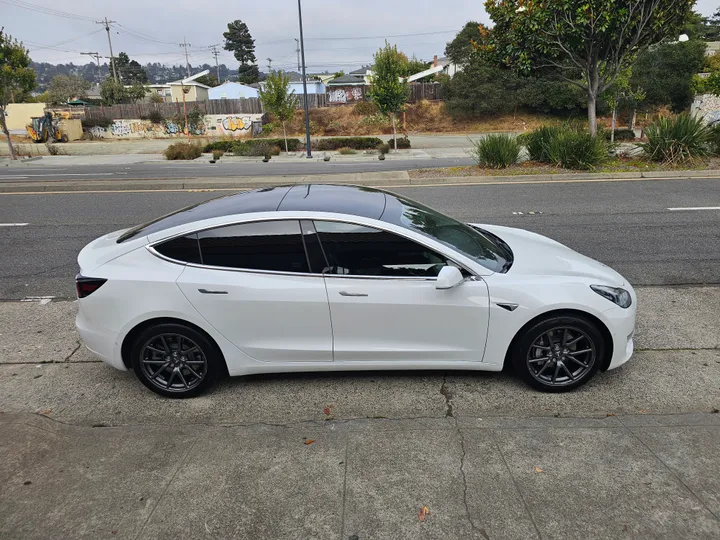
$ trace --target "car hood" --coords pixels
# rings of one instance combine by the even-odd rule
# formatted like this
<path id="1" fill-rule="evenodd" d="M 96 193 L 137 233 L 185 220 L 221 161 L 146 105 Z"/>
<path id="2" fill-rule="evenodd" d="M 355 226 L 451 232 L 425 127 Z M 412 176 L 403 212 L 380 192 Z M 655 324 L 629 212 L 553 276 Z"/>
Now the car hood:
<path id="1" fill-rule="evenodd" d="M 493 225 L 477 224 L 472 225 L 488 231 L 498 236 L 510 246 L 514 255 L 514 261 L 508 273 L 509 275 L 560 276 L 592 279 L 599 284 L 614 286 L 623 286 L 627 282 L 619 273 L 604 264 L 579 253 L 560 243 L 547 237 L 521 229 Z"/>

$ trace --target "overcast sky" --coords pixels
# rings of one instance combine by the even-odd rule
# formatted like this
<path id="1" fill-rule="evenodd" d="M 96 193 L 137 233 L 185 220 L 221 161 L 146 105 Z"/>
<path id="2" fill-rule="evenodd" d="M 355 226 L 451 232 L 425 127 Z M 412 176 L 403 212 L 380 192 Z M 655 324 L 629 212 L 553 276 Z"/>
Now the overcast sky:
<path id="1" fill-rule="evenodd" d="M 104 17 L 117 22 L 111 30 L 114 54 L 124 51 L 143 64 L 150 62 L 169 64 L 184 64 L 184 53 L 179 44 L 187 38 L 191 64 L 214 63 L 209 46 L 223 43 L 222 34 L 231 20 L 240 19 L 247 23 L 257 46 L 256 54 L 260 68 L 267 71 L 268 57 L 272 58 L 272 68 L 297 69 L 295 38 L 299 37 L 296 0 L 65 0 L 0 0 L 0 24 L 7 32 L 25 43 L 35 61 L 84 64 L 89 60 L 79 52 L 96 52 L 109 57 L 107 36 L 102 25 L 94 24 Z M 386 38 L 407 54 L 425 60 L 442 54 L 446 45 L 468 20 L 489 21 L 481 0 L 302 0 L 307 68 L 314 72 L 341 69 L 348 71 L 372 61 L 372 55 Z M 717 6 L 717 0 L 699 0 L 695 9 L 709 16 Z M 233 69 L 237 64 L 232 55 L 221 47 L 220 61 Z"/>

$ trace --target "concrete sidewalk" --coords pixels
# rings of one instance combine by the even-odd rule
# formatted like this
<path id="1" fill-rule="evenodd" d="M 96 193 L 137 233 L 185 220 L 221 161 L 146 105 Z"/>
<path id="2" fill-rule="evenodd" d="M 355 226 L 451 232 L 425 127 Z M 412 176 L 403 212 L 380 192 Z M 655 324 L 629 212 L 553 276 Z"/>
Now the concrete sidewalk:
<path id="1" fill-rule="evenodd" d="M 0 537 L 11 539 L 227 539 L 511 539 L 717 539 L 720 535 L 720 415 L 634 416 L 595 418 L 416 418 L 409 420 L 358 420 L 269 426 L 260 424 L 219 426 L 181 425 L 169 420 L 164 426 L 74 427 L 31 414 L 0 414 L 0 476 L 4 487 L 0 496 Z"/>
<path id="2" fill-rule="evenodd" d="M 130 373 L 119 372 L 94 360 L 81 345 L 73 328 L 74 302 L 0 302 L 0 538 L 17 539 L 227 539 L 521 539 L 714 539 L 720 537 L 720 381 L 720 287 L 640 287 L 636 356 L 624 367 L 601 375 L 587 386 L 567 394 L 542 394 L 531 390 L 510 375 L 469 372 L 348 373 L 259 376 L 224 381 L 217 389 L 193 400 L 165 400 L 146 390 Z"/>

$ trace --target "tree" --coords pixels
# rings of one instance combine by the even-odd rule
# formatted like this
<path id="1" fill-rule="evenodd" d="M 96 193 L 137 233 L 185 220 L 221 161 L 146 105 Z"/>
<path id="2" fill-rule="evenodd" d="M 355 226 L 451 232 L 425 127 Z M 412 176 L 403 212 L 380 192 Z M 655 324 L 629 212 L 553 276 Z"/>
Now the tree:
<path id="1" fill-rule="evenodd" d="M 129 58 L 128 54 L 124 52 L 120 52 L 115 60 L 115 65 L 121 79 L 124 83 L 129 85 L 136 84 L 147 84 L 149 79 L 147 73 L 138 62 Z"/>
<path id="2" fill-rule="evenodd" d="M 87 98 L 87 93 L 91 86 L 90 83 L 80 76 L 74 75 L 56 75 L 51 81 L 48 88 L 48 100 L 50 104 L 57 105 L 65 104 L 74 99 L 80 99 L 82 100 Z"/>
<path id="3" fill-rule="evenodd" d="M 718 7 L 712 16 L 707 18 L 703 18 L 703 27 L 699 36 L 698 37 L 706 41 L 716 41 L 720 40 L 720 7 Z"/>
<path id="4" fill-rule="evenodd" d="M 392 117 L 393 136 L 395 151 L 397 150 L 396 114 L 402 110 L 410 94 L 409 86 L 406 80 L 401 78 L 403 74 L 404 64 L 398 53 L 397 47 L 389 44 L 386 40 L 385 47 L 378 50 L 374 57 L 375 63 L 369 93 L 370 97 L 383 115 Z"/>
<path id="5" fill-rule="evenodd" d="M 519 103 L 519 91 L 525 82 L 516 73 L 507 68 L 502 68 L 490 63 L 481 57 L 475 56 L 470 62 L 465 64 L 463 70 L 458 73 L 444 85 L 445 104 L 449 114 L 455 118 L 470 118 L 507 113 L 512 111 Z"/>
<path id="6" fill-rule="evenodd" d="M 256 63 L 254 39 L 252 37 L 246 24 L 240 20 L 236 20 L 228 24 L 228 31 L 222 34 L 225 40 L 224 49 L 233 52 L 236 59 L 240 64 L 238 71 L 239 76 L 238 81 L 245 84 L 251 84 L 259 81 L 259 71 Z"/>
<path id="7" fill-rule="evenodd" d="M 259 89 L 260 98 L 265 109 L 282 122 L 286 153 L 289 153 L 287 140 L 286 127 L 286 122 L 292 119 L 298 106 L 299 100 L 294 91 L 290 92 L 290 78 L 281 71 L 269 73 L 264 83 L 264 86 Z"/>
<path id="8" fill-rule="evenodd" d="M 469 64 L 471 60 L 475 55 L 476 49 L 474 45 L 482 41 L 483 37 L 479 30 L 483 27 L 477 22 L 472 21 L 467 23 L 451 42 L 447 43 L 445 51 L 445 55 L 455 64 L 463 67 Z"/>
<path id="9" fill-rule="evenodd" d="M 612 117 L 610 141 L 614 143 L 617 124 L 617 110 L 621 103 L 627 103 L 633 105 L 633 111 L 632 118 L 630 122 L 630 129 L 634 126 L 635 109 L 637 104 L 645 99 L 646 95 L 644 91 L 638 87 L 633 88 L 631 83 L 632 69 L 628 67 L 622 70 L 611 86 L 602 94 L 612 111 Z"/>
<path id="10" fill-rule="evenodd" d="M 409 60 L 407 61 L 405 69 L 406 76 L 411 76 L 424 71 L 428 69 L 433 65 L 429 62 L 424 62 L 419 60 L 414 56 Z M 419 80 L 419 82 L 428 82 L 434 77 L 431 75 Z"/>
<path id="11" fill-rule="evenodd" d="M 127 87 L 120 82 L 116 82 L 113 78 L 109 76 L 100 84 L 100 93 L 103 104 L 109 106 L 121 103 L 133 103 L 142 100 L 147 95 L 147 90 L 145 86 L 137 84 Z"/>
<path id="12" fill-rule="evenodd" d="M 195 78 L 196 82 L 203 84 L 210 87 L 217 87 L 220 83 L 215 75 L 210 74 L 202 76 L 196 79 Z"/>
<path id="13" fill-rule="evenodd" d="M 659 44 L 641 54 L 637 60 L 632 70 L 631 86 L 642 89 L 646 95 L 644 102 L 649 105 L 660 106 L 669 106 L 675 112 L 680 112 L 688 108 L 693 100 L 693 77 L 696 73 L 700 72 L 705 61 L 706 42 L 696 40 L 684 42 Z"/>
<path id="14" fill-rule="evenodd" d="M 594 135 L 597 129 L 596 110 L 598 97 L 611 86 L 622 69 L 631 66 L 636 55 L 669 36 L 675 36 L 682 27 L 695 0 L 559 0 L 552 2 L 528 2 L 524 0 L 487 0 L 484 5 L 495 25 L 492 32 L 482 28 L 483 41 L 478 46 L 487 55 L 525 73 L 551 68 L 559 71 L 565 80 L 582 88 L 587 94 L 589 132 Z"/>
<path id="15" fill-rule="evenodd" d="M 2 130 L 6 137 L 10 153 L 11 159 L 16 160 L 17 156 L 11 140 L 10 135 L 5 118 L 6 110 L 8 103 L 14 100 L 14 96 L 27 93 L 35 89 L 36 79 L 35 73 L 30 67 L 29 53 L 22 44 L 4 32 L 4 28 L 0 28 L 0 122 Z"/>

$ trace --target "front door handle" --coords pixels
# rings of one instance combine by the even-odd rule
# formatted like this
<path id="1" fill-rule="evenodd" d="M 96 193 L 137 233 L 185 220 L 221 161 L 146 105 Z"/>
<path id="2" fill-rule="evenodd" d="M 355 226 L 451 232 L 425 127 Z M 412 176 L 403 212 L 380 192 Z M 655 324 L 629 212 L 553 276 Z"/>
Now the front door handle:
<path id="1" fill-rule="evenodd" d="M 203 289 L 202 288 L 197 290 L 202 294 L 215 295 L 226 295 L 229 293 L 226 291 L 215 290 L 211 290 Z"/>
<path id="2" fill-rule="evenodd" d="M 368 297 L 368 294 L 364 293 L 354 293 L 345 291 L 341 291 L 339 294 L 344 297 Z"/>

